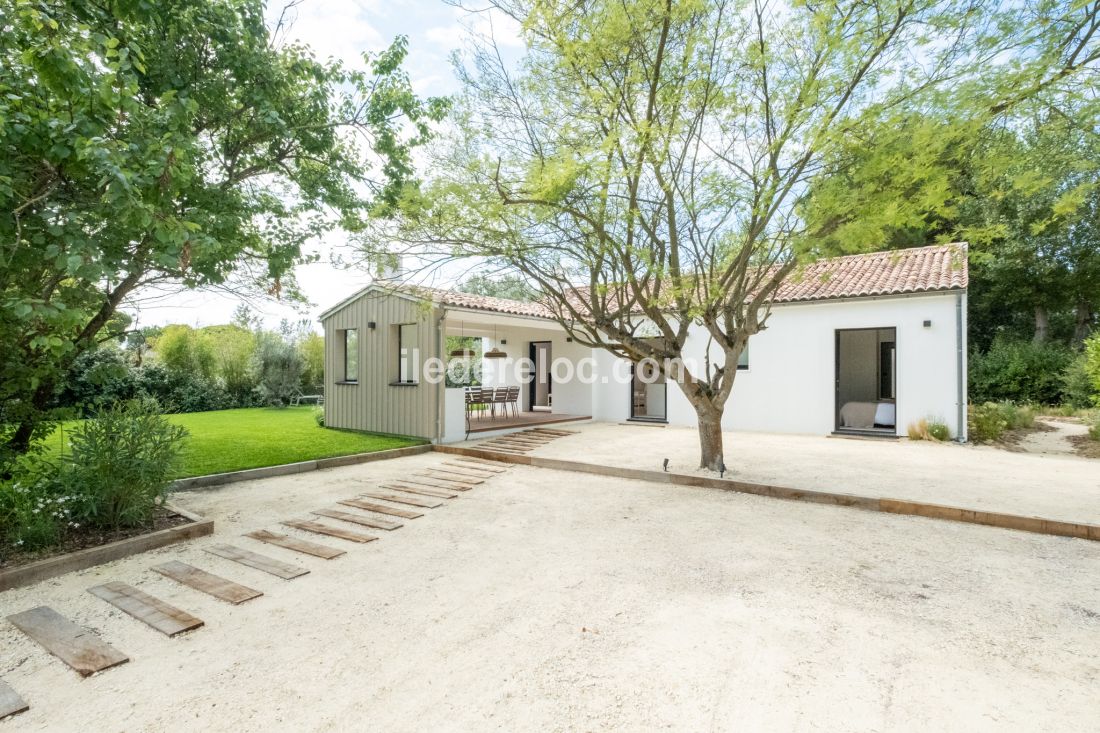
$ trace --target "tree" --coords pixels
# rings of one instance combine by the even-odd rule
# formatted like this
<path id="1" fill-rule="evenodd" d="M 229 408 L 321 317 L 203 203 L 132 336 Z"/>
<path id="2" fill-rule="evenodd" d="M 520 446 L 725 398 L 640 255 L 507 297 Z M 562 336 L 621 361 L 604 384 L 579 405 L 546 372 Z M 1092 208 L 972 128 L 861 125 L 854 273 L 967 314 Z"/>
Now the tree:
<path id="1" fill-rule="evenodd" d="M 184 372 L 209 380 L 215 378 L 217 365 L 212 340 L 204 333 L 182 324 L 173 324 L 165 327 L 159 336 L 150 344 L 158 359 L 169 371 Z"/>
<path id="2" fill-rule="evenodd" d="M 466 96 L 459 112 L 460 136 L 443 160 L 431 190 L 407 199 L 401 237 L 413 250 L 457 257 L 484 257 L 516 271 L 539 288 L 541 297 L 573 339 L 635 361 L 651 359 L 678 385 L 697 412 L 703 467 L 717 471 L 724 466 L 721 420 L 737 374 L 736 363 L 749 338 L 766 327 L 776 291 L 803 259 L 818 255 L 822 221 L 801 216 L 800 204 L 828 156 L 841 148 L 858 123 L 887 118 L 948 78 L 955 80 L 974 64 L 992 65 L 997 48 L 977 42 L 988 32 L 976 5 L 910 0 L 832 4 L 740 4 L 721 0 L 560 3 L 499 0 L 492 5 L 523 23 L 528 51 L 515 75 L 492 46 L 480 48 L 464 76 Z M 707 335 L 701 365 L 682 361 L 694 323 Z M 871 241 L 845 242 L 848 251 L 874 245 Z"/>
<path id="3" fill-rule="evenodd" d="M 260 332 L 257 336 L 257 344 L 253 359 L 253 367 L 259 396 L 266 405 L 277 407 L 283 407 L 287 405 L 300 388 L 303 365 L 302 357 L 295 345 L 289 342 L 278 333 L 268 332 Z"/>
<path id="4" fill-rule="evenodd" d="M 301 380 L 303 388 L 311 390 L 324 383 L 324 338 L 316 333 L 309 333 L 300 339 L 297 345 L 303 363 L 303 367 Z"/>
<path id="5" fill-rule="evenodd" d="M 145 286 L 248 286 L 274 294 L 293 294 L 292 266 L 303 258 L 303 244 L 336 226 L 355 231 L 370 217 L 388 212 L 412 180 L 411 150 L 429 138 L 429 124 L 445 113 L 444 99 L 418 100 L 401 66 L 407 51 L 404 37 L 369 61 L 369 74 L 316 60 L 307 47 L 281 44 L 265 25 L 261 0 L 120 0 L 108 3 L 48 0 L 10 5 L 0 22 L 0 333 L 0 435 L 7 457 L 23 451 L 43 428 L 60 376 L 78 355 L 113 334 L 109 326 L 121 303 Z"/>
<path id="6" fill-rule="evenodd" d="M 513 274 L 497 274 L 475 273 L 463 281 L 458 287 L 459 291 L 476 294 L 521 301 L 531 301 L 537 297 L 537 291 L 528 284 L 523 278 Z"/>

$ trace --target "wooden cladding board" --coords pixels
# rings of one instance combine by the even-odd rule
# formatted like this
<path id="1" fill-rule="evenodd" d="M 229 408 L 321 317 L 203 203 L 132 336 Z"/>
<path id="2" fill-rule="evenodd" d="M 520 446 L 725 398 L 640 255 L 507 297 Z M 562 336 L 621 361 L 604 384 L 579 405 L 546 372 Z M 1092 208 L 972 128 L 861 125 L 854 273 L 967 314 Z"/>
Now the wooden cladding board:
<path id="1" fill-rule="evenodd" d="M 179 561 L 172 561 L 152 567 L 155 571 L 185 585 L 235 605 L 262 596 L 262 592 L 220 577 Z"/>
<path id="2" fill-rule="evenodd" d="M 283 525 L 301 530 L 338 538 L 358 543 L 366 543 L 378 539 L 377 537 L 347 530 L 335 527 L 316 522 L 301 520 L 290 520 L 281 522 Z"/>
<path id="3" fill-rule="evenodd" d="M 131 616 L 170 637 L 201 627 L 205 623 L 198 618 L 125 583 L 112 581 L 104 584 L 88 588 L 88 592 L 118 608 Z"/>
<path id="4" fill-rule="evenodd" d="M 427 508 L 434 508 L 442 506 L 442 502 L 424 498 L 396 494 L 391 492 L 375 491 L 366 491 L 363 495 L 371 498 L 385 500 L 415 506 Z"/>
<path id="5" fill-rule="evenodd" d="M 25 701 L 11 687 L 0 679 L 0 720 L 13 715 L 26 711 L 30 708 Z"/>
<path id="6" fill-rule="evenodd" d="M 252 539 L 286 549 L 328 560 L 346 554 L 346 550 L 334 548 L 300 539 L 283 534 L 262 530 L 257 530 L 243 535 Z"/>
<path id="7" fill-rule="evenodd" d="M 316 515 L 335 519 L 377 529 L 389 530 L 391 531 L 402 526 L 402 523 L 379 519 L 373 517 L 332 509 L 318 509 L 311 512 Z"/>
<path id="8" fill-rule="evenodd" d="M 415 519 L 423 516 L 422 513 L 414 511 L 356 499 L 338 500 L 339 504 L 377 513 L 409 519 Z"/>
<path id="9" fill-rule="evenodd" d="M 207 552 L 288 580 L 308 574 L 310 570 L 231 545 L 225 544 L 219 544 L 205 548 Z"/>
<path id="10" fill-rule="evenodd" d="M 430 496 L 438 498 L 450 499 L 458 496 L 456 492 L 441 489 L 427 488 L 401 482 L 396 481 L 386 484 L 381 484 L 380 487 L 384 489 L 391 489 L 419 495 Z"/>
<path id="11" fill-rule="evenodd" d="M 6 617 L 10 622 L 52 654 L 63 661 L 84 677 L 129 661 L 129 657 L 103 641 L 94 634 L 68 620 L 49 607 L 41 606 Z"/>

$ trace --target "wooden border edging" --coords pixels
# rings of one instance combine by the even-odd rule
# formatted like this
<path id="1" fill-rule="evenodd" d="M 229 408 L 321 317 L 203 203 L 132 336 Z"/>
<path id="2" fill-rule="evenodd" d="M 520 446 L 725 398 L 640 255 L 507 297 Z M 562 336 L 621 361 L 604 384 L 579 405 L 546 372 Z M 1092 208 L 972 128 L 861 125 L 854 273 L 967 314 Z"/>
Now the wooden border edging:
<path id="1" fill-rule="evenodd" d="M 189 519 L 189 523 L 156 531 L 61 555 L 0 571 L 0 591 L 12 589 L 74 571 L 81 570 L 182 541 L 212 534 L 215 522 L 175 506 L 167 505 L 168 511 Z"/>
<path id="2" fill-rule="evenodd" d="M 1100 541 L 1100 525 L 1072 522 L 889 498 L 792 488 L 702 476 L 608 466 L 528 455 L 522 455 L 451 445 L 436 445 L 432 447 L 437 452 L 477 457 L 506 463 L 661 483 L 719 489 L 789 500 L 852 507 L 871 511 L 952 521 L 1058 536 Z"/>
<path id="3" fill-rule="evenodd" d="M 396 458 L 428 452 L 432 450 L 431 443 L 394 449 L 326 458 L 230 472 L 178 479 L 170 487 L 170 491 L 184 491 L 222 485 L 239 482 L 287 475 Z"/>

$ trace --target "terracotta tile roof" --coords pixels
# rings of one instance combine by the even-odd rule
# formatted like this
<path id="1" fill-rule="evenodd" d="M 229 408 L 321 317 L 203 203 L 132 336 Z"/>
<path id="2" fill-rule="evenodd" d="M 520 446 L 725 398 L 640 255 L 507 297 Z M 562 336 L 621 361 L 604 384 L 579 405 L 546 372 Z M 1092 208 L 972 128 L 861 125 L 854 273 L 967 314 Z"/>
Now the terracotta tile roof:
<path id="1" fill-rule="evenodd" d="M 811 263 L 794 274 L 780 287 L 774 302 L 799 302 L 841 298 L 864 297 L 963 289 L 968 286 L 966 246 L 961 244 L 949 244 L 854 255 L 824 259 Z"/>
<path id="2" fill-rule="evenodd" d="M 808 302 L 835 299 L 895 295 L 964 289 L 968 286 L 967 250 L 965 244 L 947 244 L 821 259 L 806 266 L 795 273 L 779 288 L 774 303 Z M 551 319 L 553 315 L 550 308 L 538 302 L 527 302 L 428 287 L 406 285 L 395 288 L 448 306 L 520 316 Z M 326 316 L 357 296 L 352 297 L 321 315 Z"/>
<path id="3" fill-rule="evenodd" d="M 552 312 L 545 306 L 536 302 L 528 302 L 442 289 L 423 287 L 409 288 L 438 303 L 450 306 L 498 313 L 541 318 L 552 318 Z"/>

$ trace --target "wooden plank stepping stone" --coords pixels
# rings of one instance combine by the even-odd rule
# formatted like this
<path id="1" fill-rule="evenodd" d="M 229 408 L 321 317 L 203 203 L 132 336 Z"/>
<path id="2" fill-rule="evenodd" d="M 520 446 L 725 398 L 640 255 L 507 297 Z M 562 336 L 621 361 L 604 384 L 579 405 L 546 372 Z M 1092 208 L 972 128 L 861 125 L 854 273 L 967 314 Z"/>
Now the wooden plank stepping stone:
<path id="1" fill-rule="evenodd" d="M 423 516 L 422 513 L 400 508 L 364 501 L 357 499 L 338 500 L 339 504 L 378 513 L 409 519 L 415 519 Z"/>
<path id="2" fill-rule="evenodd" d="M 420 495 L 449 499 L 455 498 L 459 495 L 451 491 L 447 491 L 439 489 L 419 487 L 401 482 L 395 482 L 391 484 L 380 484 L 381 488 L 397 490 Z"/>
<path id="3" fill-rule="evenodd" d="M 415 506 L 427 508 L 435 508 L 442 506 L 442 502 L 428 499 L 396 494 L 390 492 L 376 491 L 365 491 L 362 495 L 372 498 L 385 500 Z"/>
<path id="4" fill-rule="evenodd" d="M 204 622 L 200 619 L 123 582 L 113 581 L 88 588 L 88 592 L 118 608 L 134 618 L 171 637 L 203 626 Z"/>
<path id="5" fill-rule="evenodd" d="M 452 489 L 455 491 L 469 491 L 474 488 L 477 484 L 457 479 L 450 479 L 429 473 L 414 473 L 408 478 L 403 480 L 407 483 L 411 483 L 420 486 L 428 486 L 429 489 Z"/>
<path id="6" fill-rule="evenodd" d="M 362 544 L 379 539 L 377 537 L 335 527 L 316 522 L 303 520 L 290 520 L 281 522 L 283 525 L 301 530 L 334 537 Z"/>
<path id="7" fill-rule="evenodd" d="M 415 475 L 421 476 L 439 481 L 448 481 L 452 483 L 464 485 L 471 487 L 484 483 L 484 479 L 462 477 L 457 474 L 439 471 L 435 469 L 428 469 Z"/>
<path id="8" fill-rule="evenodd" d="M 11 687 L 0 679 L 0 719 L 20 713 L 30 709 L 27 704 Z"/>
<path id="9" fill-rule="evenodd" d="M 387 530 L 393 530 L 402 526 L 401 523 L 371 517 L 333 509 L 321 509 L 310 512 L 316 515 L 337 519 L 373 528 Z"/>
<path id="10" fill-rule="evenodd" d="M 93 633 L 73 623 L 49 607 L 40 606 L 6 617 L 10 622 L 52 654 L 62 660 L 84 677 L 129 661 L 129 657 L 103 641 Z"/>
<path id="11" fill-rule="evenodd" d="M 528 433 L 544 433 L 558 437 L 578 434 L 579 431 L 551 428 L 532 428 L 523 432 Z"/>
<path id="12" fill-rule="evenodd" d="M 428 467 L 425 471 L 437 474 L 449 476 L 461 482 L 477 484 L 483 483 L 484 481 L 494 477 L 492 474 L 475 474 L 459 469 L 444 467 L 440 468 Z"/>
<path id="13" fill-rule="evenodd" d="M 286 549 L 328 560 L 346 554 L 345 550 L 334 548 L 266 530 L 257 530 L 243 535 L 252 539 Z"/>
<path id="14" fill-rule="evenodd" d="M 293 579 L 309 573 L 308 569 L 297 566 L 231 545 L 225 544 L 220 544 L 205 548 L 206 551 L 217 556 L 237 562 L 243 565 L 257 569 L 287 580 Z"/>
<path id="15" fill-rule="evenodd" d="M 180 583 L 235 605 L 262 596 L 262 592 L 220 577 L 185 563 L 177 561 L 169 561 L 155 566 L 151 569 Z"/>
<path id="16" fill-rule="evenodd" d="M 499 467 L 491 467 L 485 464 L 490 462 L 475 461 L 473 459 L 459 458 L 457 462 L 446 461 L 442 465 L 464 468 L 488 472 L 496 474 L 506 473 L 507 468 Z"/>
<path id="17" fill-rule="evenodd" d="M 521 453 L 526 452 L 532 449 L 531 445 L 511 442 L 494 442 L 483 444 L 483 446 L 492 450 L 501 450 L 507 452 L 517 452 Z"/>

